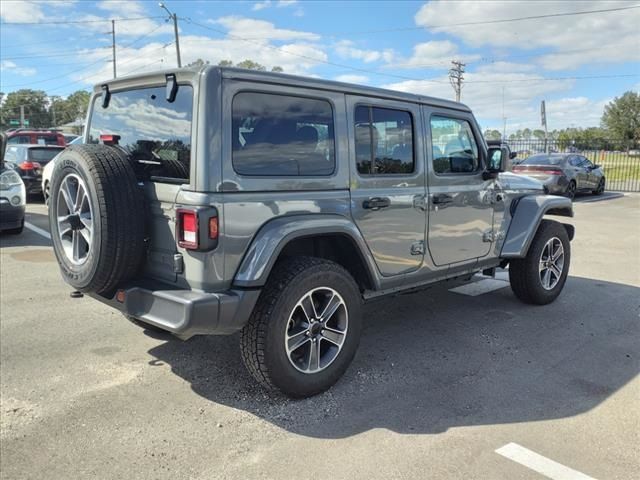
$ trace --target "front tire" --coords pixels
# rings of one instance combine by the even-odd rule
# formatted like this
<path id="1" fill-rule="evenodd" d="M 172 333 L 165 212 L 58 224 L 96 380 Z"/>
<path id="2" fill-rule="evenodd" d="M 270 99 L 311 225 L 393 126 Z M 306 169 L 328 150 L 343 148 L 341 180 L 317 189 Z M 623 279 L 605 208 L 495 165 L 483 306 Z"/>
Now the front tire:
<path id="1" fill-rule="evenodd" d="M 509 265 L 509 276 L 511 287 L 515 295 L 522 301 L 529 304 L 544 305 L 553 302 L 560 294 L 566 281 L 570 264 L 570 241 L 566 230 L 563 225 L 555 221 L 543 220 L 538 229 L 525 258 L 511 261 Z"/>
<path id="2" fill-rule="evenodd" d="M 599 182 L 597 189 L 592 192 L 593 195 L 601 195 L 604 193 L 605 189 L 605 179 L 606 178 L 602 177 Z"/>
<path id="3" fill-rule="evenodd" d="M 292 257 L 283 260 L 277 264 L 262 292 L 248 323 L 241 333 L 240 345 L 244 364 L 255 379 L 268 390 L 277 389 L 289 397 L 300 398 L 312 396 L 328 389 L 343 375 L 351 362 L 358 347 L 361 328 L 361 299 L 358 287 L 352 276 L 341 266 L 331 261 L 310 257 Z"/>

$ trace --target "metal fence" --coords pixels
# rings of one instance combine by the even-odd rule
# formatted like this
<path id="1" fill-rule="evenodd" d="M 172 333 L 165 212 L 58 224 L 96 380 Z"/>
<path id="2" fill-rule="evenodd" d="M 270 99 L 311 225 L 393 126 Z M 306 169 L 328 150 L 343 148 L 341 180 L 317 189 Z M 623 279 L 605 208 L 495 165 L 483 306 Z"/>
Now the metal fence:
<path id="1" fill-rule="evenodd" d="M 512 151 L 518 153 L 513 163 L 518 163 L 533 154 L 549 152 L 570 153 L 577 153 L 584 156 L 596 164 L 601 166 L 604 170 L 607 184 L 607 190 L 630 192 L 640 192 L 640 144 L 622 143 L 618 141 L 598 139 L 590 142 L 580 142 L 561 140 L 550 140 L 526 139 L 524 140 L 512 140 L 506 141 Z"/>

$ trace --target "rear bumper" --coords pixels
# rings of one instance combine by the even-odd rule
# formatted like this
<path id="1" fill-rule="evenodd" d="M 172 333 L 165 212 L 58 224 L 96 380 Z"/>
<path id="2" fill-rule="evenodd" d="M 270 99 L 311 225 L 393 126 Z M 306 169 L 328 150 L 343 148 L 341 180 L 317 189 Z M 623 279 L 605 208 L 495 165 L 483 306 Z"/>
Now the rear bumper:
<path id="1" fill-rule="evenodd" d="M 201 334 L 227 335 L 242 329 L 248 320 L 260 293 L 259 289 L 233 290 L 214 293 L 198 292 L 190 290 L 179 290 L 167 285 L 146 283 L 124 287 L 118 290 L 124 292 L 124 302 L 118 302 L 116 293 L 109 298 L 98 295 L 91 295 L 96 299 L 113 307 L 141 321 L 158 327 L 184 339 Z"/>
<path id="2" fill-rule="evenodd" d="M 2 198 L 0 201 L 0 230 L 3 230 L 19 228 L 23 223 L 25 216 L 25 205 L 21 205 L 15 206 L 11 205 L 8 199 Z"/>

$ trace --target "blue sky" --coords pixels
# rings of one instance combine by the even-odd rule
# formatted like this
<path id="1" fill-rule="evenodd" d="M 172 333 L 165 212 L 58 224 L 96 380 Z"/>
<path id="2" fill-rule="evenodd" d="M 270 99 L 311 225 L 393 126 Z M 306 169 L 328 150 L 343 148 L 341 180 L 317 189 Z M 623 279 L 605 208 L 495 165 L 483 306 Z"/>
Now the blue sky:
<path id="1" fill-rule="evenodd" d="M 183 64 L 199 58 L 210 61 L 251 59 L 270 67 L 278 64 L 288 73 L 354 82 L 453 99 L 454 94 L 447 77 L 452 58 L 467 62 L 462 101 L 472 107 L 483 128 L 502 128 L 503 116 L 507 118 L 507 132 L 523 127 L 539 128 L 539 103 L 545 98 L 550 128 L 598 126 L 604 104 L 628 90 L 640 90 L 640 8 L 637 0 L 559 1 L 367 1 L 188 1 L 166 0 L 167 6 L 178 15 Z M 118 75 L 176 66 L 173 30 L 156 1 L 1 1 L 0 8 L 2 23 L 0 30 L 0 90 L 6 93 L 22 88 L 40 89 L 62 96 L 112 77 L 110 19 L 116 18 L 117 61 Z M 626 10 L 493 23 L 486 22 L 560 13 L 572 13 L 616 8 Z M 53 21 L 86 23 L 64 24 L 42 24 Z M 142 17 L 159 17 L 136 20 L 117 20 Z"/>

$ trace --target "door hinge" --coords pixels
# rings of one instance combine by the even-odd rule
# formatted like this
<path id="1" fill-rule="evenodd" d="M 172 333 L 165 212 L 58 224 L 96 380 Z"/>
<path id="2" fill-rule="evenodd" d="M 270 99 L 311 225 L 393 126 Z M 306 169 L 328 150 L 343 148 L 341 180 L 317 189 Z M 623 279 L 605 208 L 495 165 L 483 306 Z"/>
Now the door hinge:
<path id="1" fill-rule="evenodd" d="M 426 200 L 425 195 L 415 195 L 413 201 L 413 207 L 421 210 L 426 211 L 427 207 L 427 203 Z"/>
<path id="2" fill-rule="evenodd" d="M 411 255 L 424 255 L 425 250 L 424 245 L 424 241 L 419 241 L 412 243 L 410 251 Z"/>

